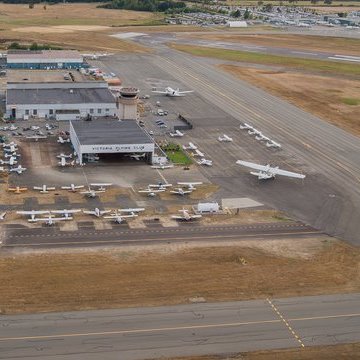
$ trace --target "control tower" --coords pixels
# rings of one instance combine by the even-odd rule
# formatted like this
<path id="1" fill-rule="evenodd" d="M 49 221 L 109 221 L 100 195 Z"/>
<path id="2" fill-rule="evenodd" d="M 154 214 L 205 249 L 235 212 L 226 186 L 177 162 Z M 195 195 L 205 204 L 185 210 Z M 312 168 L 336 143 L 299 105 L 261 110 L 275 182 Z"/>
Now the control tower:
<path id="1" fill-rule="evenodd" d="M 117 100 L 117 106 L 119 110 L 118 114 L 120 120 L 137 120 L 137 111 L 138 97 L 139 89 L 132 87 L 122 87 L 120 90 L 120 94 Z"/>

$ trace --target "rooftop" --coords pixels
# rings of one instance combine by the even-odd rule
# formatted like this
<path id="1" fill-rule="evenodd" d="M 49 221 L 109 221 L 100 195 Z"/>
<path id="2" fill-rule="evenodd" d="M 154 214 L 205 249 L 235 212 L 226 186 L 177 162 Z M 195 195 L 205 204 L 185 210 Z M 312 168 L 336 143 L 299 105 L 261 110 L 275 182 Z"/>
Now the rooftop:
<path id="1" fill-rule="evenodd" d="M 73 82 L 69 75 L 69 71 L 63 70 L 19 70 L 7 69 L 7 77 L 9 82 L 18 82 L 25 83 L 42 82 L 40 83 L 49 82 L 65 82 L 69 83 Z M 78 71 L 70 71 L 73 77 L 75 82 L 94 81 L 94 77 L 87 76 Z M 68 80 L 65 79 L 68 78 Z"/>
<path id="2" fill-rule="evenodd" d="M 14 60 L 20 60 L 26 58 L 26 60 L 37 59 L 41 58 L 42 60 L 46 59 L 51 60 L 64 59 L 68 59 L 66 58 L 72 59 L 76 58 L 77 59 L 82 58 L 82 56 L 78 51 L 74 50 L 42 50 L 38 51 L 22 50 L 10 50 L 7 54 L 7 62 Z"/>
<path id="3" fill-rule="evenodd" d="M 7 104 L 50 104 L 69 104 L 92 103 L 115 103 L 115 99 L 108 88 L 75 88 L 73 89 L 52 88 L 48 89 L 7 89 Z"/>
<path id="4" fill-rule="evenodd" d="M 129 144 L 153 144 L 153 139 L 133 120 L 127 120 L 123 121 L 115 120 L 98 120 L 86 121 L 79 120 L 70 122 L 71 123 L 81 145 L 106 145 Z"/>

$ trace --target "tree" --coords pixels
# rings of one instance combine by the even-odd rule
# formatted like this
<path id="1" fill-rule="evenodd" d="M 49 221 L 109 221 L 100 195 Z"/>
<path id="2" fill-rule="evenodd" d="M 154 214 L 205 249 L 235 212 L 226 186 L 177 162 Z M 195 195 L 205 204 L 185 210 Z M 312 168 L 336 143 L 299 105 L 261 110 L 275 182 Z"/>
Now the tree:
<path id="1" fill-rule="evenodd" d="M 274 6 L 270 3 L 267 3 L 264 7 L 264 11 L 269 12 L 271 12 L 273 7 Z"/>
<path id="2" fill-rule="evenodd" d="M 251 18 L 251 14 L 249 10 L 248 9 L 247 7 L 244 13 L 244 19 L 246 20 Z"/>
<path id="3" fill-rule="evenodd" d="M 333 4 L 332 3 L 332 0 L 324 0 L 324 4 L 329 5 Z"/>
<path id="4" fill-rule="evenodd" d="M 264 1 L 260 0 L 257 2 L 258 6 L 262 6 L 263 4 L 263 2 Z"/>
<path id="5" fill-rule="evenodd" d="M 318 0 L 311 0 L 311 4 L 317 4 Z"/>
<path id="6" fill-rule="evenodd" d="M 30 50 L 34 51 L 39 49 L 38 44 L 37 43 L 33 43 L 30 47 L 29 50 Z"/>
<path id="7" fill-rule="evenodd" d="M 239 9 L 237 9 L 237 10 L 232 12 L 231 15 L 231 16 L 235 18 L 239 18 L 241 15 L 241 13 Z"/>

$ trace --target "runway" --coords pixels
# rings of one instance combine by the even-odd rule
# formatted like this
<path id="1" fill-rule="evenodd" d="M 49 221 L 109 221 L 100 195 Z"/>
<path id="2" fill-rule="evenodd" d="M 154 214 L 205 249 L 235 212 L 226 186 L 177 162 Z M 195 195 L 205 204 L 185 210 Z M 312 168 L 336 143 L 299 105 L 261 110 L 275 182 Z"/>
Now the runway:
<path id="1" fill-rule="evenodd" d="M 210 354 L 223 354 L 265 349 L 312 346 L 355 342 L 360 340 L 360 294 L 351 294 L 278 299 L 269 299 L 239 302 L 194 304 L 173 306 L 93 311 L 6 316 L 2 316 L 0 332 L 0 359 L 57 359 L 76 360 L 81 359 L 94 360 L 100 359 L 111 360 L 115 359 L 132 360 L 178 356 Z"/>
<path id="2" fill-rule="evenodd" d="M 159 224 L 152 224 L 152 227 L 145 229 L 129 229 L 120 225 L 116 228 L 107 230 L 84 229 L 79 231 L 60 231 L 55 228 L 30 229 L 26 228 L 22 228 L 10 230 L 3 235 L 2 249 L 27 248 L 48 248 L 71 247 L 117 246 L 177 243 L 204 242 L 209 242 L 238 241 L 249 239 L 257 239 L 261 238 L 274 239 L 285 238 L 289 236 L 299 238 L 309 236 L 320 235 L 322 234 L 310 227 L 300 223 L 288 222 L 290 223 L 279 223 L 240 225 L 202 226 L 196 223 L 186 223 L 182 224 L 178 227 L 167 228 L 163 227 Z"/>

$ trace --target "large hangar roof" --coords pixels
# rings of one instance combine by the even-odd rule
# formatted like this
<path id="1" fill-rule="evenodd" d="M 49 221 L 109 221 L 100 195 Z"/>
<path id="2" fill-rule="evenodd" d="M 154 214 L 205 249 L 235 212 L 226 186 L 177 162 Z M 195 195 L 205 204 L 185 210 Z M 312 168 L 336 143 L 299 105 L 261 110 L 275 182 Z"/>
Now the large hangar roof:
<path id="1" fill-rule="evenodd" d="M 115 98 L 107 88 L 75 88 L 71 89 L 54 88 L 52 89 L 7 89 L 7 104 L 17 104 L 21 105 L 34 104 L 69 104 L 92 103 L 108 103 L 110 104 L 115 103 Z"/>
<path id="2" fill-rule="evenodd" d="M 36 51 L 26 50 L 9 50 L 7 56 L 7 61 L 11 63 L 14 62 L 18 63 L 31 62 L 55 62 L 68 61 L 83 62 L 83 57 L 79 52 L 75 50 L 40 50 Z"/>
<path id="3" fill-rule="evenodd" d="M 126 120 L 122 121 L 116 120 L 104 120 L 83 121 L 72 121 L 71 123 L 79 141 L 80 145 L 105 145 L 128 144 L 153 144 L 153 139 L 133 120 Z"/>

